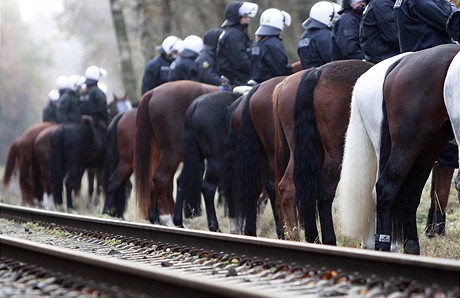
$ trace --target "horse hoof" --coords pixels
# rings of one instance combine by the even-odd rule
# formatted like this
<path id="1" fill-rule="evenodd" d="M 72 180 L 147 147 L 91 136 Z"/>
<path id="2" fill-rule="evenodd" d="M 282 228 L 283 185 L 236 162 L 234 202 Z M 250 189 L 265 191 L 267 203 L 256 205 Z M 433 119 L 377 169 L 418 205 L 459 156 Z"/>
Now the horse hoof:
<path id="1" fill-rule="evenodd" d="M 407 254 L 420 255 L 420 247 L 418 243 L 414 240 L 409 240 L 405 243 L 404 248 L 404 253 Z"/>
<path id="2" fill-rule="evenodd" d="M 388 242 L 384 242 L 376 241 L 375 244 L 375 250 L 378 251 L 385 251 L 389 252 L 391 247 L 391 244 Z"/>
<path id="3" fill-rule="evenodd" d="M 209 230 L 212 232 L 220 232 L 222 231 L 218 228 L 220 227 L 210 226 L 209 226 Z"/>

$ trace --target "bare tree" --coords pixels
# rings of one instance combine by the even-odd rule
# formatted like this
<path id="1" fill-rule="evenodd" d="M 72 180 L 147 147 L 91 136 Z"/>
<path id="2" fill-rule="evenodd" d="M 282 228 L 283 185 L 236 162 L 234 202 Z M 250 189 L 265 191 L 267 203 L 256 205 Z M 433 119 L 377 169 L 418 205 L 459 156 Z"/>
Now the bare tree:
<path id="1" fill-rule="evenodd" d="M 138 97 L 136 77 L 134 72 L 134 68 L 132 62 L 131 46 L 129 41 L 122 7 L 119 0 L 110 0 L 110 4 L 113 22 L 117 39 L 117 43 L 121 65 L 121 72 L 123 84 L 129 99 L 137 99 Z"/>

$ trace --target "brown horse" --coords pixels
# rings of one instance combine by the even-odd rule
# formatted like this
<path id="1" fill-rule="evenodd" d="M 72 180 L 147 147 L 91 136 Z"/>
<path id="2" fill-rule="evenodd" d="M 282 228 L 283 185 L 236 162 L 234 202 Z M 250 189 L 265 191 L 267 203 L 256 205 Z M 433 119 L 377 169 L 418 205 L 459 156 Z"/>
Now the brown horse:
<path id="1" fill-rule="evenodd" d="M 39 175 L 44 196 L 45 196 L 43 201 L 45 209 L 52 209 L 53 204 L 51 199 L 52 193 L 51 177 L 52 159 L 52 139 L 55 132 L 58 126 L 54 125 L 55 126 L 50 126 L 41 131 L 37 136 L 34 143 L 34 153 L 37 159 L 40 168 Z"/>
<path id="2" fill-rule="evenodd" d="M 133 172 L 134 164 L 134 151 L 136 124 L 137 107 L 117 115 L 111 122 L 107 130 L 107 154 L 105 164 L 106 186 L 106 193 L 103 213 L 122 218 L 126 205 L 127 194 L 131 187 L 130 178 Z M 151 90 L 148 94 L 151 95 Z"/>
<path id="3" fill-rule="evenodd" d="M 236 194 L 232 203 L 236 208 L 237 221 L 244 224 L 243 233 L 247 235 L 256 236 L 257 204 L 260 194 L 266 191 L 270 199 L 276 225 L 277 236 L 283 239 L 283 230 L 280 224 L 275 204 L 274 173 L 274 141 L 275 129 L 273 117 L 272 100 L 272 96 L 275 86 L 287 77 L 283 76 L 269 79 L 251 90 L 242 104 L 242 110 L 235 113 L 233 122 L 237 135 L 235 158 L 232 162 L 235 164 L 234 175 L 234 186 L 232 193 Z"/>
<path id="4" fill-rule="evenodd" d="M 147 218 L 153 223 L 159 222 L 162 224 L 172 226 L 174 224 L 171 218 L 174 213 L 175 205 L 173 197 L 173 183 L 174 175 L 183 157 L 185 115 L 186 111 L 194 99 L 204 94 L 218 91 L 218 87 L 191 81 L 177 81 L 167 83 L 153 89 L 151 97 L 144 97 L 139 104 L 136 123 L 135 162 L 134 170 L 136 179 L 135 186 L 139 210 L 142 217 Z"/>
<path id="5" fill-rule="evenodd" d="M 322 238 L 322 243 L 326 244 L 335 245 L 336 241 L 332 216 L 332 204 L 340 175 L 340 165 L 343 154 L 344 137 L 349 118 L 350 103 L 353 87 L 357 79 L 373 65 L 356 59 L 331 62 L 320 67 L 306 70 L 306 72 L 293 75 L 283 81 L 273 98 L 276 134 L 276 181 L 278 188 L 280 216 L 284 225 L 286 238 L 295 240 L 299 240 L 299 231 L 297 221 L 297 213 L 300 220 L 300 224 L 305 227 L 305 237 L 307 242 L 319 242 L 316 221 L 318 211 L 321 226 Z"/>
<path id="6" fill-rule="evenodd" d="M 9 147 L 3 180 L 3 186 L 8 187 L 14 172 L 18 169 L 19 171 L 19 183 L 22 200 L 22 204 L 33 205 L 33 199 L 37 198 L 41 203 L 43 191 L 40 186 L 39 178 L 37 174 L 39 170 L 38 162 L 34 156 L 34 142 L 39 133 L 47 127 L 56 125 L 55 123 L 43 122 L 34 125 L 25 130 L 21 136 L 15 139 Z"/>
<path id="7" fill-rule="evenodd" d="M 341 194 L 343 205 L 361 206 L 359 213 L 373 209 L 372 191 L 377 177 L 375 187 L 377 210 L 376 222 L 375 249 L 389 251 L 392 242 L 401 241 L 404 245 L 404 253 L 419 254 L 420 248 L 417 234 L 416 213 L 422 191 L 434 162 L 447 141 L 453 138 L 452 127 L 458 143 L 460 135 L 460 121 L 458 113 L 458 80 L 460 71 L 458 53 L 460 49 L 459 45 L 442 45 L 405 56 L 379 73 L 368 75 L 354 90 L 351 113 L 351 119 L 347 134 L 343 164 L 342 179 L 348 187 Z M 349 208 L 341 211 L 343 218 L 348 217 L 353 218 L 354 225 L 362 226 L 365 222 L 357 222 L 358 209 Z M 368 96 L 372 91 L 376 96 Z M 377 86 L 372 82 L 380 82 Z M 369 218 L 369 212 L 364 216 Z"/>

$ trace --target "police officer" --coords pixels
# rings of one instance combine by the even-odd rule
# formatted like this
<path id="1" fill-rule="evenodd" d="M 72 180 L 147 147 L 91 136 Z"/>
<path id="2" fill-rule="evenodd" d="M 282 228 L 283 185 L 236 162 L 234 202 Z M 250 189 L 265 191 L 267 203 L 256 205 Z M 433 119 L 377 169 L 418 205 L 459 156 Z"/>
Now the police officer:
<path id="1" fill-rule="evenodd" d="M 74 75 L 69 78 L 70 86 L 66 90 L 62 96 L 60 97 L 57 109 L 57 117 L 58 123 L 77 123 L 81 121 L 81 116 L 79 110 L 79 96 L 78 92 L 80 88 L 84 81 L 84 78 L 78 75 Z"/>
<path id="2" fill-rule="evenodd" d="M 156 48 L 160 53 L 156 57 L 149 61 L 145 68 L 142 80 L 141 89 L 141 94 L 143 95 L 148 91 L 168 81 L 168 77 L 169 73 L 170 65 L 178 51 L 178 46 L 182 40 L 175 36 L 167 36 L 163 41 L 161 45 Z"/>
<path id="3" fill-rule="evenodd" d="M 210 29 L 204 34 L 203 39 L 204 46 L 198 57 L 195 62 L 192 71 L 192 78 L 200 82 L 213 85 L 221 85 L 221 80 L 220 75 L 217 70 L 216 54 L 217 46 L 219 38 L 223 31 L 223 29 L 215 28 Z"/>
<path id="4" fill-rule="evenodd" d="M 66 90 L 70 86 L 69 79 L 67 76 L 61 75 L 56 80 L 56 87 L 59 93 L 59 96 L 62 96 Z"/>
<path id="5" fill-rule="evenodd" d="M 331 29 L 337 18 L 338 20 L 340 7 L 338 4 L 328 1 L 321 1 L 316 3 L 311 7 L 309 17 L 302 25 L 305 31 L 303 33 L 298 43 L 298 50 L 297 50 L 301 63 L 303 69 L 320 66 L 331 61 Z"/>
<path id="6" fill-rule="evenodd" d="M 446 24 L 451 14 L 457 10 L 453 4 L 445 0 L 397 0 L 394 7 L 394 11 L 397 25 L 400 48 L 401 52 L 416 51 L 439 45 L 452 43 L 451 37 L 446 29 Z"/>
<path id="7" fill-rule="evenodd" d="M 57 123 L 57 106 L 59 98 L 59 91 L 55 89 L 52 89 L 48 94 L 48 100 L 47 104 L 43 109 L 42 114 L 42 118 L 43 122 L 50 122 Z"/>
<path id="8" fill-rule="evenodd" d="M 228 5 L 225 11 L 225 20 L 221 27 L 227 28 L 221 36 L 218 46 L 217 55 L 218 68 L 220 73 L 230 80 L 230 84 L 235 85 L 245 85 L 249 79 L 250 69 L 249 53 L 248 52 L 252 42 L 247 33 L 247 28 L 251 18 L 257 15 L 258 5 L 250 2 L 234 1 Z"/>
<path id="9" fill-rule="evenodd" d="M 393 10 L 395 0 L 371 0 L 364 11 L 362 17 L 359 34 L 361 46 L 364 52 L 366 61 L 377 63 L 400 53 L 398 34 L 396 26 L 395 16 Z"/>
<path id="10" fill-rule="evenodd" d="M 168 81 L 187 80 L 192 80 L 192 69 L 194 65 L 196 59 L 203 48 L 203 42 L 202 38 L 196 35 L 190 35 L 185 38 L 182 44 L 183 49 L 179 53 L 178 57 L 171 65 L 168 77 Z"/>
<path id="11" fill-rule="evenodd" d="M 88 67 L 85 72 L 85 79 L 86 88 L 85 92 L 80 95 L 79 102 L 79 111 L 82 116 L 86 115 L 90 116 L 94 119 L 94 123 L 100 126 L 105 128 L 107 125 L 108 119 L 107 102 L 105 93 L 98 87 L 98 82 L 105 71 L 99 67 L 94 65 Z"/>
<path id="12" fill-rule="evenodd" d="M 361 19 L 366 3 L 364 0 L 344 0 L 342 3 L 342 8 L 339 12 L 340 18 L 335 23 L 332 30 L 331 40 L 332 44 L 332 60 L 356 59 L 363 60 L 365 57 L 359 41 L 359 28 Z"/>
<path id="13" fill-rule="evenodd" d="M 292 68 L 290 64 L 288 64 L 288 59 L 281 40 L 280 35 L 285 25 L 289 26 L 291 22 L 291 17 L 287 12 L 279 10 L 275 8 L 271 8 L 266 10 L 261 14 L 259 27 L 255 33 L 256 37 L 256 42 L 252 45 L 250 50 L 251 56 L 250 55 L 251 67 L 250 78 L 248 85 L 255 85 L 274 77 L 288 75 L 292 74 Z"/>

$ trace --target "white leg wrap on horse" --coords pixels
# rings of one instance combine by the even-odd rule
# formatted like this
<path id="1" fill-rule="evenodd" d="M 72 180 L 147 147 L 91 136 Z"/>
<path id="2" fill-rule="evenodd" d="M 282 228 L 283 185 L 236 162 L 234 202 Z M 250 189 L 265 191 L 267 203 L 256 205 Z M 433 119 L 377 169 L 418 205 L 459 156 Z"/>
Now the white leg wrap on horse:
<path id="1" fill-rule="evenodd" d="M 54 211 L 55 211 L 55 206 L 54 201 L 52 195 L 44 194 L 43 201 L 43 205 L 45 210 Z"/>
<path id="2" fill-rule="evenodd" d="M 230 218 L 229 221 L 229 230 L 230 234 L 242 234 L 241 228 L 238 222 L 235 218 Z"/>
<path id="3" fill-rule="evenodd" d="M 159 218 L 160 224 L 165 226 L 174 227 L 174 224 L 172 219 L 172 215 L 168 214 L 169 215 L 160 215 Z"/>

